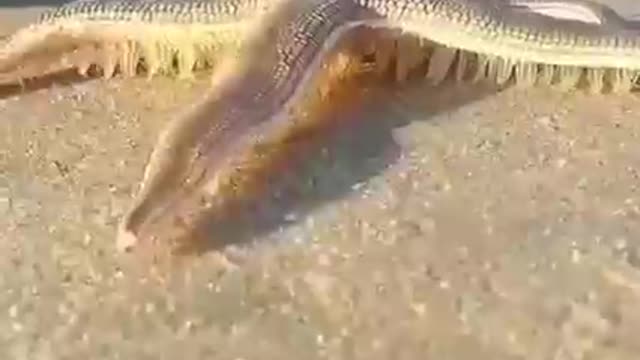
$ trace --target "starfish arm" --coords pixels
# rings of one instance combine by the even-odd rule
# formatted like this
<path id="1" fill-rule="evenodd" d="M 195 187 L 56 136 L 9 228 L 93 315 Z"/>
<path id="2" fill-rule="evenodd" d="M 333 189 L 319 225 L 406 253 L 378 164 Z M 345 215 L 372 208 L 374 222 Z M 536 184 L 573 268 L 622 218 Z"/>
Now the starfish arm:
<path id="1" fill-rule="evenodd" d="M 372 26 L 398 29 L 446 46 L 516 61 L 558 65 L 615 68 L 640 69 L 640 30 L 632 27 L 623 29 L 613 26 L 593 24 L 556 18 L 539 14 L 535 12 L 525 12 L 505 0 L 404 0 L 390 1 L 368 0 L 355 0 L 358 4 L 379 14 L 382 20 Z"/>
<path id="2" fill-rule="evenodd" d="M 197 23 L 201 24 L 232 23 L 247 21 L 269 8 L 273 2 L 272 0 L 156 0 L 149 1 L 130 0 L 75 0 L 44 12 L 37 23 L 50 23 L 65 19 L 97 21 L 105 20 L 110 21 L 138 21 L 146 23 L 181 23 L 186 24 Z"/>
<path id="3" fill-rule="evenodd" d="M 520 7 L 525 11 L 530 11 L 544 15 L 560 19 L 571 20 L 601 25 L 606 24 L 609 26 L 615 26 L 621 29 L 633 25 L 628 22 L 612 9 L 602 4 L 587 0 L 509 0 L 510 4 L 516 8 Z"/>
<path id="4" fill-rule="evenodd" d="M 191 78 L 193 68 L 211 66 L 223 56 L 231 56 L 245 37 L 245 30 L 259 17 L 277 4 L 279 0 L 159 0 L 147 1 L 125 0 L 78 0 L 62 6 L 44 14 L 38 23 L 20 30 L 0 48 L 0 82 L 8 83 L 76 67 L 81 74 L 86 74 L 92 64 L 96 64 L 106 78 L 118 71 L 129 76 L 135 75 L 141 61 L 149 77 L 157 73 L 171 73 L 176 62 L 179 78 Z M 636 29 L 640 28 L 637 21 L 623 19 L 609 7 L 586 0 L 403 0 L 397 1 L 353 0 L 383 16 L 376 26 L 397 28 L 448 46 L 511 59 L 548 64 L 601 67 L 637 68 L 638 43 Z"/>
<path id="5" fill-rule="evenodd" d="M 105 77 L 109 78 L 118 70 L 129 77 L 136 74 L 139 63 L 143 60 L 148 76 L 171 72 L 176 61 L 180 77 L 189 78 L 195 66 L 211 62 L 238 47 L 244 36 L 245 31 L 258 15 L 267 11 L 274 1 L 268 0 L 184 0 L 180 1 L 168 0 L 143 1 L 127 0 L 94 0 L 90 1 L 78 0 L 43 13 L 38 21 L 15 32 L 0 47 L 0 83 L 19 83 L 24 79 L 75 68 L 84 76 L 92 64 L 98 65 Z"/>
<path id="6" fill-rule="evenodd" d="M 225 196 L 237 190 L 238 183 L 265 154 L 258 150 L 284 136 L 302 119 L 289 115 L 306 88 L 320 70 L 322 61 L 348 31 L 359 24 L 363 9 L 351 1 L 337 0 L 314 0 L 310 1 L 288 0 L 280 3 L 256 28 L 238 59 L 230 59 L 217 70 L 217 81 L 209 94 L 182 117 L 177 118 L 166 130 L 151 155 L 140 190 L 131 209 L 121 222 L 117 241 L 119 249 L 127 249 L 140 242 L 151 243 L 155 240 L 163 243 L 189 236 L 203 216 L 224 203 Z"/>

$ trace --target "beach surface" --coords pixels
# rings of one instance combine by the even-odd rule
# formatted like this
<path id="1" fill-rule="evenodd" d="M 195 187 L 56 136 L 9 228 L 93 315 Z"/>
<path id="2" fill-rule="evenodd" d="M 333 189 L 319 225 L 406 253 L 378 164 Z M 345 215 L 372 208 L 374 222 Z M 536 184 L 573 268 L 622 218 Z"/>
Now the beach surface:
<path id="1" fill-rule="evenodd" d="M 338 125 L 306 143 L 299 161 L 274 179 L 273 190 L 250 211 L 220 228 L 218 235 L 231 244 L 190 261 L 162 284 L 142 275 L 135 256 L 115 252 L 116 225 L 129 205 L 157 136 L 166 123 L 206 91 L 207 81 L 183 82 L 161 77 L 149 81 L 141 78 L 55 83 L 34 92 L 4 94 L 0 101 L 0 243 L 0 359 L 306 359 L 528 359 L 537 360 L 638 359 L 640 319 L 640 97 L 636 94 L 592 94 L 582 91 L 567 93 L 545 88 L 494 90 L 473 86 L 431 88 L 418 84 L 364 94 L 334 120 Z M 35 18 L 43 3 L 28 6 L 0 7 L 0 30 L 7 31 Z M 629 14 L 640 8 L 634 1 L 616 1 L 613 5 Z"/>

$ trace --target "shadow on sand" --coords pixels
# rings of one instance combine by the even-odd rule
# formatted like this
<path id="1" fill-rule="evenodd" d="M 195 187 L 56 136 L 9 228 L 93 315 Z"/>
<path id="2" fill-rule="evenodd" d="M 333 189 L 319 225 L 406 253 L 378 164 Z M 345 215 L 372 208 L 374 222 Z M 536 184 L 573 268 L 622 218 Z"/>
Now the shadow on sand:
<path id="1" fill-rule="evenodd" d="M 451 84 L 434 87 L 419 85 L 407 85 L 389 90 L 378 89 L 336 112 L 316 127 L 297 134 L 282 145 L 278 144 L 279 157 L 286 159 L 275 170 L 267 171 L 265 178 L 261 178 L 260 190 L 247 197 L 235 198 L 231 203 L 225 202 L 225 213 L 207 216 L 198 228 L 195 242 L 190 238 L 177 253 L 196 256 L 214 250 L 219 250 L 231 245 L 251 245 L 264 240 L 267 235 L 294 222 L 303 221 L 306 215 L 325 204 L 347 196 L 353 190 L 354 186 L 382 173 L 399 158 L 402 150 L 393 137 L 394 130 L 405 126 L 414 121 L 427 121 L 435 115 L 494 94 L 499 90 L 494 87 L 482 86 L 458 86 Z M 288 214 L 295 214 L 294 220 L 290 220 Z"/>

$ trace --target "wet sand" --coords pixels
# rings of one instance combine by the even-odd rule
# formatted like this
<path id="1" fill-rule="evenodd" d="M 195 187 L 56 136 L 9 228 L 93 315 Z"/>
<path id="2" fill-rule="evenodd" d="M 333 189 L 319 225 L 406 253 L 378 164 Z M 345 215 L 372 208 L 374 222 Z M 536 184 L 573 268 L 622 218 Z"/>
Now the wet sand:
<path id="1" fill-rule="evenodd" d="M 115 226 L 128 206 L 158 132 L 174 116 L 207 88 L 204 81 L 188 84 L 158 77 L 149 83 L 142 79 L 93 80 L 70 85 L 56 84 L 38 91 L 0 98 L 0 240 L 0 310 L 0 357 L 4 359 L 477 359 L 637 359 L 640 287 L 640 188 L 640 98 L 636 95 L 596 95 L 583 92 L 564 93 L 545 88 L 496 92 L 478 87 L 432 89 L 419 85 L 368 94 L 337 118 L 338 128 L 319 134 L 301 154 L 301 160 L 276 179 L 270 195 L 259 201 L 254 210 L 221 227 L 217 235 L 237 244 L 224 249 L 238 267 L 223 266 L 214 250 L 189 263 L 163 286 L 138 275 L 136 258 L 114 252 Z"/>

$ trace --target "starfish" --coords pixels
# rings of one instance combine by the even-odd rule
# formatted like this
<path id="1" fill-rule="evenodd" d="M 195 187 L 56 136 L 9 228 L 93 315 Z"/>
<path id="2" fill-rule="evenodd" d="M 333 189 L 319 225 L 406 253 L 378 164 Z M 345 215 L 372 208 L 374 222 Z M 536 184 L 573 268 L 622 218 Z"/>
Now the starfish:
<path id="1" fill-rule="evenodd" d="M 580 0 L 238 0 L 196 1 L 157 0 L 153 1 L 78 1 L 44 16 L 38 24 L 16 32 L 0 52 L 0 80 L 11 82 L 74 66 L 85 75 L 96 62 L 108 78 L 119 68 L 124 75 L 135 75 L 142 61 L 148 75 L 171 72 L 177 60 L 178 77 L 189 78 L 194 67 L 214 66 L 210 91 L 167 126 L 150 156 L 139 190 L 118 228 L 117 247 L 124 251 L 142 244 L 159 244 L 172 248 L 188 242 L 212 214 L 222 211 L 230 199 L 250 191 L 278 152 L 278 144 L 291 134 L 321 120 L 322 108 L 331 105 L 330 88 L 352 73 L 368 75 L 388 66 L 390 57 L 396 56 L 396 77 L 402 80 L 413 66 L 428 60 L 426 79 L 437 85 L 450 76 L 459 81 L 491 80 L 500 85 L 555 84 L 567 89 L 583 86 L 596 90 L 633 91 L 640 69 L 640 31 L 635 22 L 624 20 L 607 7 Z M 404 49 L 390 49 L 388 40 L 380 33 L 413 38 Z"/>

